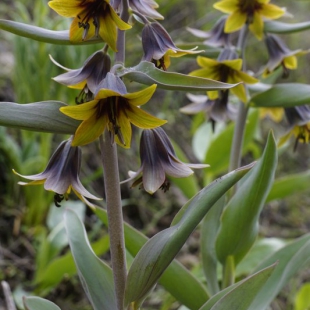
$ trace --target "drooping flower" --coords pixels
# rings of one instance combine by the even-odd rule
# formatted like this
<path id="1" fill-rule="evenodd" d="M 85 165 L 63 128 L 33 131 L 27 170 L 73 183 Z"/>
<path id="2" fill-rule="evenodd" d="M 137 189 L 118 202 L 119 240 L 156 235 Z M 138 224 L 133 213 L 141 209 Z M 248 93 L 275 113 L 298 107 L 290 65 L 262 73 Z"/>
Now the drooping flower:
<path id="1" fill-rule="evenodd" d="M 280 122 L 283 119 L 284 115 L 284 109 L 282 108 L 272 107 L 274 108 L 260 108 L 260 117 L 263 118 L 269 117 L 271 119 L 276 122 Z"/>
<path id="2" fill-rule="evenodd" d="M 72 143 L 73 146 L 88 144 L 98 138 L 104 131 L 106 127 L 109 130 L 113 141 L 115 140 L 118 144 L 126 148 L 130 147 L 132 131 L 131 127 L 131 123 L 137 127 L 145 129 L 154 128 L 162 125 L 167 122 L 159 119 L 142 110 L 139 106 L 145 104 L 152 96 L 156 88 L 155 84 L 141 91 L 132 93 L 128 93 L 125 85 L 120 78 L 109 72 L 106 77 L 99 86 L 94 100 L 75 106 L 68 106 L 60 108 L 60 111 L 70 117 L 78 120 L 82 120 L 82 122 L 76 131 Z"/>
<path id="3" fill-rule="evenodd" d="M 269 56 L 269 60 L 265 68 L 264 67 L 263 77 L 265 77 L 282 65 L 284 71 L 283 75 L 287 78 L 289 71 L 297 68 L 297 56 L 299 56 L 307 53 L 310 51 L 304 51 L 300 49 L 293 51 L 290 50 L 286 45 L 278 36 L 270 34 L 266 36 L 265 41 L 267 48 Z"/>
<path id="4" fill-rule="evenodd" d="M 209 165 L 199 164 L 186 164 L 180 161 L 177 157 L 170 141 L 164 130 L 160 127 L 157 128 L 143 131 L 141 136 L 140 145 L 140 152 L 141 166 L 137 172 L 129 172 L 130 178 L 120 183 L 123 183 L 135 180 L 132 187 L 142 184 L 144 189 L 149 193 L 152 194 L 161 188 L 166 192 L 169 188 L 169 182 L 166 175 L 178 178 L 187 177 L 194 173 L 191 168 L 196 169 L 209 167 Z"/>
<path id="5" fill-rule="evenodd" d="M 81 149 L 78 147 L 72 147 L 71 142 L 72 138 L 62 142 L 51 157 L 45 170 L 41 173 L 33 175 L 22 175 L 13 170 L 14 173 L 26 179 L 31 180 L 29 183 L 23 182 L 17 182 L 21 185 L 35 185 L 44 184 L 44 188 L 49 191 L 53 191 L 55 194 L 54 198 L 56 206 L 60 206 L 59 203 L 64 199 L 68 200 L 68 196 L 72 189 L 76 196 L 91 208 L 95 206 L 85 198 L 97 200 L 101 200 L 101 199 L 93 195 L 86 190 L 80 181 L 79 175 L 81 164 Z"/>
<path id="6" fill-rule="evenodd" d="M 249 24 L 249 29 L 258 39 L 262 39 L 264 26 L 263 18 L 272 19 L 276 19 L 280 17 L 285 13 L 285 9 L 279 7 L 275 5 L 269 3 L 271 0 L 222 0 L 212 5 L 217 9 L 221 11 L 221 12 L 230 14 L 226 22 L 225 27 L 225 32 L 229 33 L 234 32 L 241 29 L 245 23 Z"/>
<path id="7" fill-rule="evenodd" d="M 194 49 L 190 50 L 183 50 L 176 47 L 170 36 L 166 30 L 157 22 L 151 23 L 146 23 L 142 31 L 142 44 L 144 52 L 143 60 L 155 63 L 156 67 L 161 68 L 165 71 L 170 65 L 170 57 L 180 57 L 187 54 L 194 54 L 202 52 Z"/>
<path id="8" fill-rule="evenodd" d="M 224 29 L 227 17 L 225 16 L 224 16 L 218 20 L 210 31 L 204 31 L 197 29 L 191 28 L 187 28 L 187 30 L 197 37 L 199 38 L 206 39 L 203 43 L 209 46 L 216 47 L 227 47 L 231 45 L 231 34 L 229 33 L 224 32 Z"/>
<path id="9" fill-rule="evenodd" d="M 290 108 L 285 108 L 285 114 L 287 119 L 290 126 L 288 133 L 282 137 L 279 142 L 279 146 L 283 145 L 293 134 L 296 139 L 295 145 L 294 149 L 296 149 L 298 143 L 310 143 L 310 110 L 309 106 L 305 105 L 303 106 L 298 106 Z"/>
<path id="10" fill-rule="evenodd" d="M 91 55 L 84 63 L 82 67 L 78 69 L 72 70 L 67 69 L 68 72 L 64 73 L 53 78 L 57 82 L 63 84 L 71 88 L 80 89 L 82 90 L 77 99 L 77 103 L 82 103 L 86 101 L 90 101 L 93 97 L 93 96 L 99 85 L 105 77 L 108 72 L 110 71 L 111 63 L 110 57 L 104 51 L 100 50 Z M 52 60 L 55 64 L 64 69 L 64 67 L 59 64 L 54 60 Z"/>
<path id="11" fill-rule="evenodd" d="M 238 57 L 234 50 L 230 49 L 224 49 L 219 56 L 217 60 L 200 56 L 197 57 L 197 64 L 203 68 L 199 69 L 192 72 L 189 75 L 207 78 L 227 83 L 231 83 L 233 84 L 243 82 L 251 84 L 257 83 L 259 81 L 253 77 L 242 71 L 242 59 L 238 59 Z M 240 84 L 230 89 L 231 92 L 239 98 L 242 102 L 246 102 L 247 98 L 245 88 L 243 84 Z M 208 91 L 207 93 L 210 99 L 213 100 L 219 98 L 218 91 Z"/>
<path id="12" fill-rule="evenodd" d="M 229 120 L 234 120 L 236 115 L 236 111 L 232 106 L 228 104 L 228 91 L 220 91 L 220 95 L 217 99 L 213 100 L 209 99 L 208 96 L 203 95 L 199 95 L 187 94 L 187 97 L 193 102 L 180 109 L 181 112 L 187 114 L 196 114 L 200 112 L 205 112 L 209 120 L 211 121 L 213 129 L 215 128 L 215 122 L 225 122 Z"/>
<path id="13" fill-rule="evenodd" d="M 91 39 L 99 36 L 116 52 L 117 28 L 124 30 L 131 29 L 130 25 L 126 23 L 119 17 L 110 4 L 108 0 L 52 0 L 47 4 L 60 15 L 69 18 L 74 18 L 70 28 L 70 40 L 73 42 L 78 42 Z"/>

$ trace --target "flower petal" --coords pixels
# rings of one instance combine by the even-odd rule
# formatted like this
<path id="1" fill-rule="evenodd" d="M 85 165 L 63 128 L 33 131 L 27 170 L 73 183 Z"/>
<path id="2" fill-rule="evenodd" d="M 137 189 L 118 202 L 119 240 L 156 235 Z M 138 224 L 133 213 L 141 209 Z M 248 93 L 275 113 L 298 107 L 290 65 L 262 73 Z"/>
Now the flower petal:
<path id="1" fill-rule="evenodd" d="M 111 6 L 112 5 L 108 4 L 110 8 L 110 14 L 111 18 L 120 30 L 127 30 L 132 28 L 132 26 L 123 21 L 117 14 Z"/>
<path id="2" fill-rule="evenodd" d="M 125 148 L 130 148 L 131 145 L 132 131 L 131 125 L 127 113 L 128 110 L 126 110 L 126 115 L 123 110 L 120 110 L 119 115 L 117 119 L 118 124 L 120 128 L 119 130 L 119 134 L 118 135 L 116 131 L 115 139 L 116 143 Z"/>
<path id="3" fill-rule="evenodd" d="M 153 116 L 139 108 L 131 105 L 130 109 L 127 109 L 126 112 L 128 118 L 131 123 L 137 127 L 144 129 L 150 129 L 155 128 L 161 126 L 167 122 L 166 120 L 162 120 Z"/>
<path id="4" fill-rule="evenodd" d="M 156 89 L 157 85 L 155 84 L 152 85 L 142 90 L 137 92 L 131 93 L 129 93 L 123 96 L 124 98 L 128 99 L 128 101 L 131 105 L 138 106 L 142 105 L 149 101 Z"/>
<path id="5" fill-rule="evenodd" d="M 216 9 L 219 10 L 224 13 L 231 13 L 237 9 L 238 9 L 238 0 L 224 0 L 217 2 L 212 6 Z"/>
<path id="6" fill-rule="evenodd" d="M 117 29 L 113 19 L 112 18 L 109 14 L 104 15 L 106 16 L 100 18 L 99 21 L 100 25 L 99 30 L 99 34 L 102 39 L 110 46 L 113 51 L 117 52 L 116 44 L 117 36 Z"/>
<path id="7" fill-rule="evenodd" d="M 243 13 L 239 11 L 234 11 L 227 19 L 225 25 L 224 31 L 227 33 L 235 32 L 236 31 L 241 29 L 242 27 L 246 22 L 247 18 L 247 14 Z"/>
<path id="8" fill-rule="evenodd" d="M 81 120 L 86 120 L 93 116 L 96 112 L 96 108 L 98 103 L 99 105 L 99 100 L 94 100 L 85 103 L 74 106 L 71 106 L 61 107 L 60 110 L 62 113 L 74 119 Z"/>
<path id="9" fill-rule="evenodd" d="M 264 25 L 262 17 L 259 13 L 260 12 L 255 12 L 253 16 L 253 20 L 251 24 L 249 26 L 250 31 L 257 37 L 257 39 L 261 40 L 263 36 L 263 31 Z"/>
<path id="10" fill-rule="evenodd" d="M 275 5 L 267 3 L 269 4 L 263 4 L 261 11 L 260 9 L 260 14 L 267 18 L 272 19 L 276 19 L 280 17 L 285 13 L 285 9 L 283 9 Z"/>
<path id="11" fill-rule="evenodd" d="M 75 17 L 80 14 L 80 12 L 84 9 L 80 6 L 81 2 L 80 0 L 70 0 L 66 1 L 60 0 L 53 0 L 48 2 L 48 5 L 55 11 L 60 15 L 66 17 Z"/>

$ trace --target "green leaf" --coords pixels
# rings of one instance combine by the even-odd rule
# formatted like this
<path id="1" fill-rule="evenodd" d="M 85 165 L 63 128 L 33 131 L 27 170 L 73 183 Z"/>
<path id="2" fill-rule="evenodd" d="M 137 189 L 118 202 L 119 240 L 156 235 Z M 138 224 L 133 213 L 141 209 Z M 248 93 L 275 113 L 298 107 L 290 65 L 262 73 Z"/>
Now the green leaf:
<path id="1" fill-rule="evenodd" d="M 122 68 L 117 71 L 118 76 L 127 78 L 131 80 L 139 83 L 148 85 L 157 84 L 159 88 L 167 89 L 171 90 L 194 91 L 214 90 L 229 89 L 239 84 L 229 84 L 216 81 L 204 78 L 196 77 L 178 73 L 164 71 L 156 68 L 154 64 L 146 61 L 141 61 L 137 66 L 130 68 Z"/>
<path id="2" fill-rule="evenodd" d="M 32 297 L 27 297 L 23 298 L 24 305 L 26 310 L 61 310 L 59 307 L 50 301 L 39 297 L 34 297 L 30 296 Z"/>
<path id="3" fill-rule="evenodd" d="M 273 273 L 266 283 L 266 284 L 262 289 L 257 295 L 254 301 L 251 305 L 248 310 L 259 310 L 266 309 L 271 302 L 281 290 L 287 283 L 290 278 L 303 267 L 308 265 L 310 261 L 310 235 L 308 234 L 295 240 L 272 255 L 263 261 L 256 269 L 256 271 L 264 268 L 272 263 L 277 261 L 279 262 Z"/>
<path id="4" fill-rule="evenodd" d="M 113 277 L 111 268 L 97 257 L 90 246 L 85 229 L 81 221 L 73 210 L 67 209 L 64 215 L 66 229 L 72 254 L 74 258 L 79 274 L 80 279 L 86 293 L 92 305 L 95 310 L 108 310 L 117 309 L 114 291 Z"/>
<path id="5" fill-rule="evenodd" d="M 270 266 L 237 283 L 227 288 L 220 292 L 209 300 L 200 310 L 248 310 L 249 306 L 255 298 L 257 294 L 265 284 L 268 279 L 274 270 L 276 263 Z"/>
<path id="6" fill-rule="evenodd" d="M 264 31 L 273 33 L 284 34 L 298 32 L 310 29 L 310 23 L 308 20 L 307 22 L 293 23 L 293 24 L 276 21 L 269 20 L 264 22 Z"/>
<path id="7" fill-rule="evenodd" d="M 253 96 L 250 100 L 250 105 L 254 107 L 292 107 L 300 105 L 307 104 L 310 102 L 310 85 L 297 83 L 283 83 L 275 85 L 271 88 L 265 91 Z"/>
<path id="8" fill-rule="evenodd" d="M 41 132 L 58 133 L 67 134 L 74 134 L 80 122 L 68 117 L 59 111 L 59 107 L 67 106 L 63 103 L 58 101 L 45 101 L 26 104 L 21 104 L 9 102 L 0 102 L 0 126 L 10 127 Z"/>
<path id="9" fill-rule="evenodd" d="M 125 306 L 132 302 L 139 304 L 156 283 L 164 271 L 169 265 L 186 241 L 192 232 L 213 205 L 224 193 L 247 173 L 251 169 L 253 165 L 238 169 L 218 179 L 202 190 L 185 205 L 181 209 L 173 222 L 173 226 L 158 233 L 144 245 L 135 258 L 129 270 L 125 293 Z"/>
<path id="10" fill-rule="evenodd" d="M 4 30 L 22 37 L 26 37 L 34 40 L 53 44 L 68 45 L 84 45 L 98 43 L 102 42 L 102 39 L 98 39 L 76 42 L 71 42 L 69 39 L 69 30 L 59 31 L 55 31 L 27 24 L 17 22 L 8 20 L 0 19 L 0 29 Z"/>
<path id="11" fill-rule="evenodd" d="M 198 310 L 205 302 L 208 298 L 208 295 L 203 285 L 193 274 L 182 265 L 178 261 L 174 260 L 165 271 L 159 281 L 160 284 L 173 296 L 184 305 L 193 310 Z M 126 248 L 132 256 L 136 256 L 139 251 L 148 240 L 146 236 L 126 223 L 124 223 L 125 240 Z M 108 221 L 106 211 L 97 207 L 95 212 L 100 220 L 108 227 Z"/>
<path id="12" fill-rule="evenodd" d="M 266 201 L 268 202 L 277 199 L 282 199 L 291 195 L 308 189 L 309 188 L 310 176 L 310 171 L 308 171 L 304 173 L 300 173 L 287 176 L 280 178 L 275 181 Z"/>
<path id="13" fill-rule="evenodd" d="M 227 170 L 229 164 L 230 152 L 233 138 L 235 123 L 233 122 L 218 134 L 214 136 L 214 140 L 211 140 L 211 142 L 208 142 L 209 145 L 207 149 L 205 158 L 204 163 L 211 165 L 206 171 L 206 173 L 211 173 L 214 175 L 218 175 L 219 173 L 223 173 L 223 171 Z M 249 115 L 246 125 L 244 138 L 243 149 L 243 153 L 247 150 L 249 146 L 252 141 L 257 129 L 259 122 L 259 111 L 253 110 Z M 208 136 L 206 134 L 205 138 L 206 140 Z"/>
<path id="14" fill-rule="evenodd" d="M 217 267 L 218 263 L 215 248 L 215 244 L 219 226 L 220 226 L 220 219 L 225 203 L 225 196 L 223 195 L 215 204 L 203 219 L 201 227 L 201 252 L 203 269 L 207 282 L 208 290 L 212 296 L 220 291 L 217 276 Z"/>
<path id="15" fill-rule="evenodd" d="M 310 283 L 306 283 L 305 285 L 304 283 L 298 292 L 295 299 L 295 305 L 294 310 L 306 310 L 310 309 L 310 298 L 309 300 L 310 292 Z"/>
<path id="16" fill-rule="evenodd" d="M 228 203 L 222 215 L 221 222 L 216 242 L 216 251 L 218 259 L 224 266 L 228 257 L 233 256 L 235 266 L 240 262 L 250 249 L 255 241 L 258 233 L 258 221 L 260 213 L 264 205 L 265 200 L 272 185 L 275 171 L 277 164 L 277 147 L 272 133 L 270 133 L 267 142 L 262 158 L 257 163 L 252 171 L 248 174 L 243 183 L 232 198 Z"/>

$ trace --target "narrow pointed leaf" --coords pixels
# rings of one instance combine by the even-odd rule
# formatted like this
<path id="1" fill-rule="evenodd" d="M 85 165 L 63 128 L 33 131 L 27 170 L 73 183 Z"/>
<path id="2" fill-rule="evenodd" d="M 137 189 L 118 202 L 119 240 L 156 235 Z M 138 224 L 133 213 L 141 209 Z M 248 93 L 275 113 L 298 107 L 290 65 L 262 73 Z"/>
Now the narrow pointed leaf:
<path id="1" fill-rule="evenodd" d="M 71 42 L 69 38 L 69 30 L 57 31 L 47 29 L 31 25 L 13 21 L 8 20 L 0 19 L 0 29 L 1 29 L 19 36 L 26 37 L 34 40 L 53 44 L 68 45 L 84 45 L 88 44 L 99 43 L 103 41 L 100 39 L 89 40 L 77 42 Z"/>
<path id="2" fill-rule="evenodd" d="M 171 227 L 162 231 L 149 240 L 143 247 L 135 258 L 129 271 L 125 294 L 125 306 L 132 302 L 139 304 L 156 283 L 164 271 L 169 265 L 186 241 L 192 232 L 213 205 L 224 193 L 247 173 L 251 169 L 253 165 L 251 165 L 232 172 L 218 179 L 202 190 L 185 205 L 182 208 L 177 215 L 177 219 Z"/>
<path id="3" fill-rule="evenodd" d="M 265 91 L 253 96 L 250 101 L 251 106 L 256 107 L 281 107 L 285 108 L 288 107 L 292 107 L 307 104 L 309 104 L 310 100 L 310 85 L 298 83 L 283 83 L 281 84 L 275 85 L 271 88 Z"/>
<path id="4" fill-rule="evenodd" d="M 30 296 L 32 297 L 25 297 L 23 300 L 26 310 L 61 310 L 59 307 L 50 301 L 39 297 L 34 297 Z"/>
<path id="5" fill-rule="evenodd" d="M 224 265 L 228 257 L 231 256 L 234 258 L 234 264 L 237 265 L 250 249 L 254 243 L 258 233 L 258 220 L 266 198 L 272 185 L 277 164 L 277 147 L 272 133 L 270 133 L 267 142 L 262 158 L 257 163 L 252 171 L 248 174 L 244 183 L 239 188 L 227 205 L 222 215 L 221 222 L 216 242 L 216 251 L 218 260 Z"/>
<path id="6" fill-rule="evenodd" d="M 217 267 L 218 263 L 215 248 L 215 244 L 219 226 L 220 226 L 220 217 L 222 213 L 225 203 L 225 196 L 222 196 L 216 203 L 212 208 L 206 215 L 202 222 L 201 229 L 201 249 L 202 263 L 204 274 L 206 278 L 207 282 L 208 291 L 213 295 L 219 292 L 219 287 L 217 275 Z"/>
<path id="7" fill-rule="evenodd" d="M 95 310 L 117 310 L 114 290 L 113 277 L 111 268 L 97 257 L 90 246 L 84 226 L 74 211 L 67 209 L 64 215 L 66 229 L 72 254 L 74 258 L 78 271 L 81 282 L 88 297 L 92 305 Z"/>
<path id="8" fill-rule="evenodd" d="M 231 286 L 212 297 L 200 310 L 248 310 L 249 305 L 251 304 L 257 294 L 262 288 L 274 270 L 276 263 L 270 266 L 237 283 Z"/>
<path id="9" fill-rule="evenodd" d="M 295 240 L 264 260 L 256 269 L 256 271 L 264 268 L 274 262 L 278 261 L 278 264 L 274 271 L 262 289 L 257 295 L 254 301 L 248 309 L 249 310 L 259 310 L 266 309 L 273 299 L 278 295 L 281 290 L 288 282 L 290 278 L 294 275 L 302 268 L 309 265 L 310 261 L 310 235 L 308 234 Z"/>
<path id="10" fill-rule="evenodd" d="M 142 61 L 139 65 L 131 68 L 123 68 L 118 70 L 117 73 L 119 76 L 127 78 L 131 80 L 139 83 L 148 85 L 157 84 L 159 88 L 167 89 L 171 90 L 194 91 L 214 90 L 229 89 L 239 84 L 229 84 L 216 81 L 204 78 L 196 77 L 178 73 L 164 71 L 156 68 L 154 64 L 146 61 Z"/>
<path id="11" fill-rule="evenodd" d="M 268 202 L 277 199 L 282 199 L 296 193 L 309 189 L 310 175 L 310 171 L 306 171 L 308 172 L 290 175 L 280 178 L 275 181 L 266 201 Z"/>
<path id="12" fill-rule="evenodd" d="M 0 126 L 10 127 L 34 131 L 54 133 L 73 134 L 80 123 L 79 121 L 70 118 L 59 111 L 59 107 L 67 106 L 63 103 L 58 101 L 45 101 L 26 104 L 21 104 L 10 102 L 0 102 Z"/>
<path id="13" fill-rule="evenodd" d="M 276 21 L 269 20 L 264 23 L 264 31 L 273 33 L 284 34 L 299 32 L 310 29 L 310 21 L 297 23 L 287 23 Z"/>
<path id="14" fill-rule="evenodd" d="M 165 271 L 159 281 L 160 284 L 173 296 L 184 305 L 193 310 L 198 310 L 205 302 L 208 298 L 208 295 L 202 283 L 188 270 L 182 265 L 178 261 L 174 260 Z M 135 257 L 144 244 L 148 241 L 148 238 L 140 232 L 126 223 L 124 223 L 125 240 L 126 248 L 134 258 Z M 108 221 L 106 211 L 97 207 L 95 212 L 101 221 L 108 227 Z"/>

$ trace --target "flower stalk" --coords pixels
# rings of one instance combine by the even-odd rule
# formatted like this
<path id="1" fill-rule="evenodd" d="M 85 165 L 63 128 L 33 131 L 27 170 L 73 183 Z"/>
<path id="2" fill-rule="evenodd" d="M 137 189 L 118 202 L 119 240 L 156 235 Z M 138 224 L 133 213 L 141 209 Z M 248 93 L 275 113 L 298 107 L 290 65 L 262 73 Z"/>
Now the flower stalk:
<path id="1" fill-rule="evenodd" d="M 119 174 L 117 150 L 115 143 L 111 143 L 110 131 L 106 130 L 103 137 L 102 135 L 99 140 L 104 171 L 104 179 L 108 220 L 109 226 L 110 246 L 112 266 L 117 307 L 118 310 L 123 310 L 123 306 L 125 287 L 127 274 L 126 267 L 125 244 L 124 240 L 123 219 L 120 188 L 119 181 Z"/>

